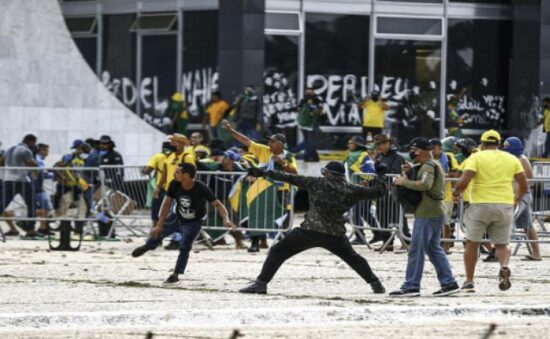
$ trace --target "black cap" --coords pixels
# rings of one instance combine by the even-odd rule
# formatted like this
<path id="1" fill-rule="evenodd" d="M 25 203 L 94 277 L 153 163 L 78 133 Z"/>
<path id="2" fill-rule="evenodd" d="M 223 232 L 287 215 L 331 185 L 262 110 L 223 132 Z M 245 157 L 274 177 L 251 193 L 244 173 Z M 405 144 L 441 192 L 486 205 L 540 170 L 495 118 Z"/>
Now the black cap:
<path id="1" fill-rule="evenodd" d="M 412 140 L 408 146 L 408 148 L 415 147 L 419 149 L 426 150 L 432 150 L 433 148 L 433 146 L 427 138 L 421 137 L 417 137 Z"/>
<path id="2" fill-rule="evenodd" d="M 345 174 L 345 169 L 344 165 L 340 162 L 334 161 L 330 161 L 322 168 L 322 172 L 327 171 L 335 175 L 340 176 L 344 176 Z"/>
<path id="3" fill-rule="evenodd" d="M 115 144 L 112 140 L 110 136 L 106 135 L 102 135 L 99 140 L 99 144 L 111 144 L 113 148 L 114 146 L 115 148 Z"/>
<path id="4" fill-rule="evenodd" d="M 286 139 L 285 135 L 280 133 L 275 133 L 277 134 L 273 134 L 270 138 L 272 140 L 274 140 L 282 143 L 283 145 L 286 144 Z"/>
<path id="5" fill-rule="evenodd" d="M 352 136 L 349 141 L 360 147 L 365 147 L 365 141 L 363 137 L 359 136 Z"/>

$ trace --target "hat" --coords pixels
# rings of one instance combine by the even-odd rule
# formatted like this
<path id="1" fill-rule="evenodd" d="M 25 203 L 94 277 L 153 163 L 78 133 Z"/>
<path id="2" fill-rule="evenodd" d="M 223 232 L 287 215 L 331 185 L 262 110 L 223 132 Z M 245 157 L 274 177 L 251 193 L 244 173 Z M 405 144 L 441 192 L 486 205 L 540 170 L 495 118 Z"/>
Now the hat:
<path id="1" fill-rule="evenodd" d="M 106 135 L 102 135 L 99 140 L 99 143 L 102 144 L 113 143 L 114 145 L 114 143 L 111 138 L 110 136 Z"/>
<path id="2" fill-rule="evenodd" d="M 456 142 L 456 137 L 452 136 L 450 136 L 441 140 L 442 146 L 442 150 L 445 152 L 453 152 L 453 149 Z"/>
<path id="3" fill-rule="evenodd" d="M 433 138 L 429 139 L 429 142 L 434 146 L 442 146 L 442 143 L 440 139 L 436 138 Z"/>
<path id="4" fill-rule="evenodd" d="M 335 175 L 340 176 L 344 176 L 345 174 L 345 169 L 344 165 L 340 162 L 334 161 L 330 161 L 325 166 L 321 168 L 321 173 L 329 172 Z"/>
<path id="5" fill-rule="evenodd" d="M 174 134 L 167 137 L 170 142 L 181 142 L 185 144 L 189 144 L 189 140 L 185 135 L 177 133 Z"/>
<path id="6" fill-rule="evenodd" d="M 71 149 L 75 149 L 79 147 L 84 144 L 84 141 L 80 139 L 75 139 L 72 144 L 72 145 Z"/>
<path id="7" fill-rule="evenodd" d="M 374 144 L 378 144 L 386 142 L 391 142 L 391 140 L 387 135 L 383 134 L 379 134 L 374 137 Z"/>
<path id="8" fill-rule="evenodd" d="M 205 153 L 207 157 L 209 157 L 211 153 L 210 149 L 209 149 L 205 146 L 201 145 L 197 145 L 196 147 L 195 145 L 194 151 L 195 153 L 200 152 Z"/>
<path id="9" fill-rule="evenodd" d="M 501 137 L 499 133 L 497 131 L 493 130 L 489 130 L 485 132 L 484 132 L 481 137 L 481 142 L 488 143 L 499 143 L 501 139 Z"/>
<path id="10" fill-rule="evenodd" d="M 231 150 L 229 150 L 224 152 L 224 157 L 226 157 L 231 160 L 235 161 L 239 161 L 240 159 L 240 155 L 237 153 Z"/>
<path id="11" fill-rule="evenodd" d="M 503 145 L 503 150 L 508 152 L 517 157 L 521 156 L 523 152 L 523 145 L 520 139 L 516 137 L 510 137 L 506 139 L 505 138 Z"/>
<path id="12" fill-rule="evenodd" d="M 475 140 L 474 140 L 470 138 L 463 138 L 458 140 L 457 139 L 456 145 L 458 148 L 464 150 L 469 151 L 475 148 L 476 148 L 477 144 L 476 144 Z"/>
<path id="13" fill-rule="evenodd" d="M 422 150 L 426 150 L 428 151 L 433 149 L 433 146 L 429 139 L 422 137 L 419 137 L 415 138 L 409 143 L 408 148 L 415 147 Z"/>
<path id="14" fill-rule="evenodd" d="M 172 95 L 171 99 L 174 101 L 183 102 L 183 97 L 182 93 L 178 92 L 176 92 Z"/>
<path id="15" fill-rule="evenodd" d="M 283 145 L 286 144 L 286 139 L 285 135 L 280 133 L 275 133 L 277 134 L 273 134 L 270 138 L 270 140 L 274 140 L 282 143 Z"/>
<path id="16" fill-rule="evenodd" d="M 349 141 L 360 147 L 366 147 L 365 145 L 365 141 L 363 137 L 359 136 L 352 136 Z"/>

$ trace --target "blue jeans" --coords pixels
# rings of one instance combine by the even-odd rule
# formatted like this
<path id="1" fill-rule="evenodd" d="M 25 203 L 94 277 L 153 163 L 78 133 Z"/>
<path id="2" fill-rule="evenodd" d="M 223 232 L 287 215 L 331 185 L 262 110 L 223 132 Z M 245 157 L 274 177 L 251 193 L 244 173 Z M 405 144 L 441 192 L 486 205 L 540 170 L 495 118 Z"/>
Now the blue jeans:
<path id="1" fill-rule="evenodd" d="M 406 280 L 401 288 L 406 290 L 415 289 L 420 289 L 420 285 L 424 267 L 425 255 L 427 254 L 429 258 L 436 270 L 437 276 L 441 286 L 447 286 L 456 282 L 453 276 L 449 262 L 443 249 L 440 243 L 440 238 L 444 221 L 444 216 L 432 218 L 416 218 L 409 248 L 407 268 L 406 271 Z"/>
<path id="2" fill-rule="evenodd" d="M 317 146 L 318 140 L 318 130 L 316 126 L 312 131 L 305 130 L 301 129 L 304 137 L 304 139 L 300 144 L 295 147 L 294 152 L 297 153 L 303 150 L 305 150 L 304 156 L 304 160 L 318 160 Z"/>
<path id="3" fill-rule="evenodd" d="M 175 214 L 170 214 L 167 218 L 161 236 L 157 238 L 149 238 L 146 242 L 145 246 L 149 249 L 154 249 L 159 246 L 164 238 L 175 232 L 181 233 L 181 238 L 179 242 L 179 253 L 176 264 L 174 273 L 183 274 L 185 270 L 193 243 L 201 230 L 202 220 L 179 223 Z"/>

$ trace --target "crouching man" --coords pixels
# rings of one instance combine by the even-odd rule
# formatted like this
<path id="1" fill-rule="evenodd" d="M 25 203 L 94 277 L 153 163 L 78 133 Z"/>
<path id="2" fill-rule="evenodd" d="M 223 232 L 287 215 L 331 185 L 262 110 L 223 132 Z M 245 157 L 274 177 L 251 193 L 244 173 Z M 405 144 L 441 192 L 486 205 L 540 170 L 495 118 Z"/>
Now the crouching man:
<path id="1" fill-rule="evenodd" d="M 384 195 L 387 190 L 385 182 L 382 178 L 376 178 L 376 187 L 369 188 L 351 184 L 346 181 L 344 176 L 345 170 L 343 164 L 332 161 L 321 169 L 322 177 L 307 177 L 284 173 L 280 171 L 266 171 L 256 168 L 249 169 L 249 175 L 257 177 L 266 177 L 273 180 L 287 182 L 309 192 L 309 209 L 301 226 L 292 230 L 280 241 L 272 247 L 263 265 L 261 273 L 253 283 L 238 292 L 245 293 L 267 294 L 267 284 L 268 284 L 282 264 L 288 259 L 305 250 L 317 247 L 321 247 L 331 252 L 341 258 L 363 278 L 369 284 L 375 293 L 385 293 L 385 289 L 364 258 L 355 252 L 345 234 L 346 230 L 344 214 L 361 199 L 376 199 Z"/>
<path id="2" fill-rule="evenodd" d="M 203 183 L 195 180 L 196 169 L 192 164 L 186 163 L 181 163 L 175 173 L 174 178 L 170 184 L 163 202 L 158 222 L 151 232 L 150 238 L 146 242 L 146 244 L 135 249 L 132 253 L 132 257 L 138 257 L 150 250 L 154 249 L 161 244 L 163 239 L 175 232 L 181 233 L 181 239 L 179 245 L 179 252 L 174 271 L 164 283 L 175 283 L 179 281 L 178 274 L 183 274 L 185 270 L 193 243 L 200 231 L 203 220 L 206 214 L 206 202 L 211 203 L 218 213 L 224 222 L 224 226 L 234 229 L 237 227 L 230 221 L 227 210 L 210 189 Z M 169 220 L 175 218 L 172 213 L 168 218 L 173 199 L 175 202 L 175 213 L 177 216 L 177 220 Z M 164 227 L 166 221 L 167 227 Z"/>

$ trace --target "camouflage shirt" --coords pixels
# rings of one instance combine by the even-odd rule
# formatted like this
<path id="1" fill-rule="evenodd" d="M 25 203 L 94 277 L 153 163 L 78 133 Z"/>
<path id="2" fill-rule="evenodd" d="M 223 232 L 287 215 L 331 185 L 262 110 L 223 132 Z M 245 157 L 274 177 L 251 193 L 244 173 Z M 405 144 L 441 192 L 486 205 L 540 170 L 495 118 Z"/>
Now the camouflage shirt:
<path id="1" fill-rule="evenodd" d="M 285 173 L 278 171 L 268 171 L 267 176 L 275 180 L 286 182 L 308 191 L 309 199 L 309 209 L 301 226 L 301 228 L 331 235 L 338 236 L 344 236 L 346 231 L 344 214 L 354 205 L 359 201 L 363 199 L 375 199 L 384 195 L 387 190 L 386 185 L 383 180 L 375 179 L 375 187 L 365 187 L 348 183 L 344 177 L 333 176 L 323 177 L 308 177 Z"/>

